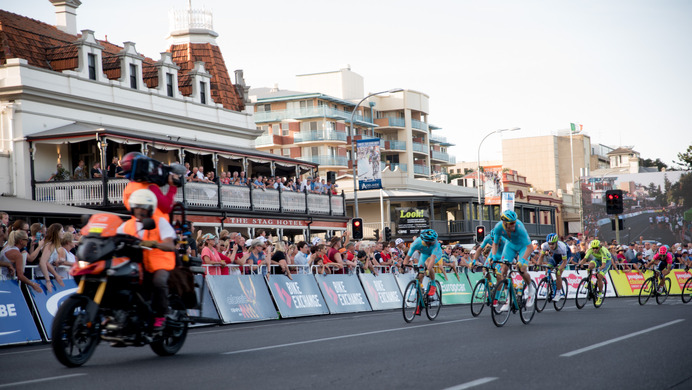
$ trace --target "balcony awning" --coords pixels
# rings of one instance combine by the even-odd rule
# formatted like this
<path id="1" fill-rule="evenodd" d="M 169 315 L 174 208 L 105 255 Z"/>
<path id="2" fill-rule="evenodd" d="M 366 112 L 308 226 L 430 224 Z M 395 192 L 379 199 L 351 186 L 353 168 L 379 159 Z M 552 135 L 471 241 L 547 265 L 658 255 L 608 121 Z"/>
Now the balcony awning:
<path id="1" fill-rule="evenodd" d="M 84 214 L 89 215 L 100 213 L 105 213 L 118 215 L 122 217 L 127 216 L 98 210 L 63 205 L 36 201 L 28 199 L 18 198 L 14 197 L 0 196 L 0 210 L 6 211 L 14 215 L 33 215 L 42 216 L 65 215 L 72 215 L 79 216 Z"/>

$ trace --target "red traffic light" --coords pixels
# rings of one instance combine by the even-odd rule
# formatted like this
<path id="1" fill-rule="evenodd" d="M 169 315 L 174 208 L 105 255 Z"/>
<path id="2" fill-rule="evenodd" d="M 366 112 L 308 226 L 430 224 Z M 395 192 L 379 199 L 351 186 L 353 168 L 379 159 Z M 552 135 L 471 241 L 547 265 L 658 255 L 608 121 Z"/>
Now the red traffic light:
<path id="1" fill-rule="evenodd" d="M 356 221 L 353 222 L 354 226 L 359 227 L 361 224 L 361 222 L 356 220 Z"/>

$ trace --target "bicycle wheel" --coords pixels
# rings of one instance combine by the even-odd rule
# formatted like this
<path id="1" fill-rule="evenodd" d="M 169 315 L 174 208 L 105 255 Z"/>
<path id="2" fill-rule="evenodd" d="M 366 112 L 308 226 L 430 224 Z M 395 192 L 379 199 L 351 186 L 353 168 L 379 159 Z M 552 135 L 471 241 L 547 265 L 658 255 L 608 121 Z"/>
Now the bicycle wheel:
<path id="1" fill-rule="evenodd" d="M 434 320 L 437 317 L 442 306 L 442 290 L 441 285 L 439 281 L 435 281 L 436 290 L 434 295 L 430 296 L 429 294 L 427 297 L 426 311 L 426 315 L 430 320 Z"/>
<path id="2" fill-rule="evenodd" d="M 493 299 L 497 298 L 498 303 L 497 307 L 492 307 L 491 314 L 493 322 L 497 327 L 502 327 L 507 321 L 510 315 L 510 311 L 511 299 L 509 287 L 510 280 L 506 279 L 494 288 L 491 296 Z"/>
<path id="3" fill-rule="evenodd" d="M 521 301 L 520 305 L 520 315 L 521 321 L 525 324 L 529 324 L 535 314 L 536 310 L 536 296 L 530 296 L 530 289 L 532 283 L 535 289 L 535 285 L 533 281 L 531 281 L 531 284 L 526 284 L 524 287 L 522 297 L 518 299 L 522 300 Z M 530 300 L 533 304 L 529 305 Z"/>
<path id="4" fill-rule="evenodd" d="M 488 284 L 485 278 L 478 281 L 475 286 L 473 290 L 471 304 L 471 312 L 474 317 L 477 317 L 482 311 L 485 306 L 488 302 L 489 297 Z"/>
<path id="5" fill-rule="evenodd" d="M 543 311 L 548 301 L 551 297 L 552 293 L 552 289 L 548 281 L 549 275 L 540 281 L 537 288 L 536 295 L 536 299 L 535 308 L 538 313 Z"/>
<path id="6" fill-rule="evenodd" d="M 662 292 L 657 294 L 656 296 L 656 300 L 658 304 L 660 304 L 664 303 L 666 299 L 667 299 L 670 292 L 671 286 L 671 280 L 668 278 L 666 278 L 663 285 L 663 290 Z"/>
<path id="7" fill-rule="evenodd" d="M 681 298 L 683 303 L 687 303 L 691 301 L 692 299 L 692 277 L 686 281 L 682 290 Z"/>
<path id="8" fill-rule="evenodd" d="M 558 301 L 554 300 L 553 302 L 555 310 L 558 311 L 562 310 L 566 302 L 567 298 L 568 285 L 566 280 L 564 278 L 562 281 L 562 293 L 563 297 L 562 299 Z"/>
<path id="9" fill-rule="evenodd" d="M 583 308 L 587 302 L 589 298 L 589 280 L 587 276 L 581 280 L 577 288 L 575 300 L 576 307 L 579 309 Z"/>
<path id="10" fill-rule="evenodd" d="M 643 284 L 639 294 L 638 300 L 640 305 L 645 305 L 653 293 L 654 289 L 653 285 L 654 285 L 653 277 L 649 277 L 651 278 L 646 279 Z"/>
<path id="11" fill-rule="evenodd" d="M 597 297 L 598 295 L 598 291 L 597 284 L 593 286 L 595 295 L 593 303 L 594 303 L 594 307 L 598 308 L 602 306 L 606 298 L 607 290 L 607 280 L 604 276 L 602 282 L 603 283 L 602 296 L 600 302 L 599 301 Z"/>
<path id="12" fill-rule="evenodd" d="M 402 310 L 405 321 L 408 323 L 412 322 L 416 314 L 416 311 L 418 306 L 420 289 L 418 287 L 417 280 L 412 280 L 407 286 L 404 293 L 402 305 Z"/>

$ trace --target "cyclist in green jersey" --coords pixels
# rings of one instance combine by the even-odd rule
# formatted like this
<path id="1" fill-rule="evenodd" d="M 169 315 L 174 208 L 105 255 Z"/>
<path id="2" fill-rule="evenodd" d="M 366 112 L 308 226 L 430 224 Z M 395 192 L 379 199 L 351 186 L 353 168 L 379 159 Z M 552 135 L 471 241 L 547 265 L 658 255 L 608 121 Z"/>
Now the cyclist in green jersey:
<path id="1" fill-rule="evenodd" d="M 598 292 L 597 303 L 599 305 L 605 292 L 603 290 L 603 279 L 610 268 L 612 264 L 612 257 L 610 251 L 606 248 L 601 246 L 601 242 L 595 238 L 590 244 L 589 248 L 585 254 L 584 258 L 578 263 L 577 267 L 581 266 L 581 265 L 592 257 L 594 258 L 589 262 L 588 269 L 592 271 L 595 267 L 597 271 L 597 278 Z"/>

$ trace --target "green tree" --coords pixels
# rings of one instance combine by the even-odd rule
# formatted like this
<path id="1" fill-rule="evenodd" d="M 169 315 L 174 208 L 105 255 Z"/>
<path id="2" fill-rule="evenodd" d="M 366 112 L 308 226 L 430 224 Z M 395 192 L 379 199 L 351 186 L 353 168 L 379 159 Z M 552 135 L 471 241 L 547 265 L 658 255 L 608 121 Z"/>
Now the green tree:
<path id="1" fill-rule="evenodd" d="M 680 180 L 671 187 L 670 196 L 670 200 L 686 208 L 692 207 L 692 172 L 684 174 L 680 177 Z"/>
<path id="2" fill-rule="evenodd" d="M 688 170 L 692 170 L 692 145 L 689 145 L 685 153 L 678 153 L 677 157 L 681 161 L 675 163 L 680 165 L 684 167 L 683 168 Z"/>
<path id="3" fill-rule="evenodd" d="M 659 157 L 655 160 L 647 159 L 642 159 L 640 163 L 641 167 L 655 167 L 660 171 L 665 168 L 666 170 L 670 170 L 669 169 L 668 165 L 661 161 Z"/>

